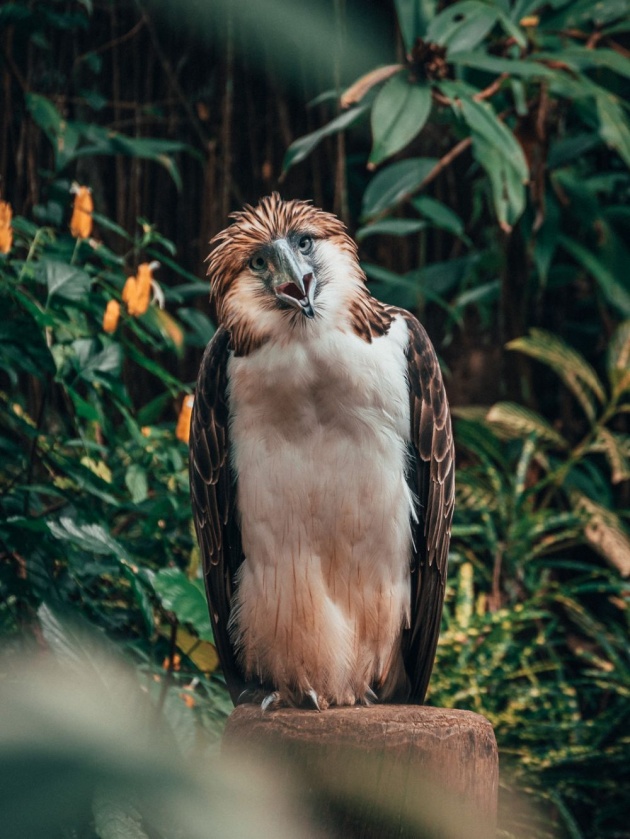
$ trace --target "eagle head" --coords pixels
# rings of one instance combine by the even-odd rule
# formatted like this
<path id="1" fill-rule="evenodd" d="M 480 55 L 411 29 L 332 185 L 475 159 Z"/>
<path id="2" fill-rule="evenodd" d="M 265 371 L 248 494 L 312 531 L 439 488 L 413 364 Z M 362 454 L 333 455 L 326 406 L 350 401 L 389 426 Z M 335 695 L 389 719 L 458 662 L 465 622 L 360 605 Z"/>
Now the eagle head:
<path id="1" fill-rule="evenodd" d="M 211 244 L 215 246 L 208 259 L 211 290 L 219 321 L 231 334 L 236 351 L 246 352 L 274 337 L 278 338 L 305 327 L 308 322 L 331 310 L 341 311 L 359 289 L 365 290 L 365 277 L 359 266 L 356 246 L 339 219 L 303 200 L 283 201 L 277 192 L 263 198 L 256 207 L 246 205 L 243 210 L 232 214 L 233 223 L 213 238 Z"/>

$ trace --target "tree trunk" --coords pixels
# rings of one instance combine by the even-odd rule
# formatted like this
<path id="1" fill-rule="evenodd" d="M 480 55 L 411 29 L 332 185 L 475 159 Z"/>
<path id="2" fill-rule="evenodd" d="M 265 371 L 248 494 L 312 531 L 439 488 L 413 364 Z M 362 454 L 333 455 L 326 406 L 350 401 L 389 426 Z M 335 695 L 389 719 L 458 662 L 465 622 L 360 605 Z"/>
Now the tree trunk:
<path id="1" fill-rule="evenodd" d="M 498 755 L 493 729 L 485 718 L 472 712 L 420 706 L 381 705 L 370 707 L 336 708 L 321 712 L 286 708 L 263 713 L 257 705 L 238 706 L 227 721 L 222 750 L 229 755 L 255 750 L 273 759 L 272 777 L 277 785 L 299 784 L 319 836 L 372 838 L 411 837 L 415 839 L 487 839 L 495 834 L 498 779 Z"/>

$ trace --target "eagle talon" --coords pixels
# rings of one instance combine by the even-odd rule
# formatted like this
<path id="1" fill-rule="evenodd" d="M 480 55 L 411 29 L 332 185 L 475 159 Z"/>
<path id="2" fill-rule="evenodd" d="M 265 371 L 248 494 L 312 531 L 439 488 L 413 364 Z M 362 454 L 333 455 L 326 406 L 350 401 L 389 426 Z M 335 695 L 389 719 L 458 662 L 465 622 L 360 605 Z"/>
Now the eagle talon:
<path id="1" fill-rule="evenodd" d="M 377 694 L 368 686 L 365 692 L 363 699 L 363 704 L 368 705 L 374 702 L 378 702 L 379 698 Z"/>
<path id="2" fill-rule="evenodd" d="M 279 691 L 274 691 L 265 697 L 261 704 L 261 709 L 263 713 L 271 709 L 272 710 L 277 707 L 282 703 L 282 699 L 281 695 Z"/>
<path id="3" fill-rule="evenodd" d="M 319 712 L 323 709 L 321 708 L 319 698 L 316 692 L 312 689 L 311 689 L 306 692 L 306 696 L 310 698 L 312 702 L 315 709 Z"/>

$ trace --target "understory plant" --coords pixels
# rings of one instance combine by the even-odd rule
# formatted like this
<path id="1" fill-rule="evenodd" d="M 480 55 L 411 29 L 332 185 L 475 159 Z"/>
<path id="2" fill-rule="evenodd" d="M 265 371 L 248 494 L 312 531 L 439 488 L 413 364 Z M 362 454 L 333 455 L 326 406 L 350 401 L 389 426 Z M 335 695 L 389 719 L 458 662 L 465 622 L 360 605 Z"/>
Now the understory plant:
<path id="1" fill-rule="evenodd" d="M 186 348 L 203 347 L 214 331 L 208 317 L 190 306 L 189 300 L 207 291 L 206 285 L 178 269 L 171 243 L 143 219 L 132 233 L 124 230 L 96 211 L 87 188 L 75 189 L 74 210 L 69 182 L 57 181 L 51 185 L 51 203 L 37 211 L 40 224 L 19 216 L 12 219 L 10 248 L 0 258 L 0 461 L 0 628 L 5 646 L 18 657 L 35 643 L 46 645 L 38 617 L 42 607 L 76 614 L 104 633 L 134 662 L 145 687 L 175 724 L 194 730 L 201 719 L 214 734 L 227 709 L 222 683 L 211 675 L 217 664 L 192 529 L 188 492 L 187 441 L 192 386 L 180 380 L 176 370 Z M 40 223 L 44 217 L 61 219 L 61 223 Z"/>
<path id="2" fill-rule="evenodd" d="M 624 321 L 613 336 L 607 353 L 606 384 L 581 355 L 554 335 L 538 330 L 511 343 L 510 348 L 533 357 L 564 385 L 553 392 L 557 399 L 571 399 L 567 422 L 551 425 L 542 414 L 514 403 L 498 402 L 489 409 L 456 409 L 456 430 L 460 460 L 452 560 L 454 575 L 433 680 L 432 703 L 475 710 L 487 716 L 493 724 L 503 758 L 503 828 L 519 836 L 556 836 L 560 830 L 573 837 L 617 837 L 626 804 L 622 790 L 628 779 L 630 683 L 628 584 L 630 545 L 625 498 L 630 438 L 622 421 L 630 403 L 630 322 Z"/>

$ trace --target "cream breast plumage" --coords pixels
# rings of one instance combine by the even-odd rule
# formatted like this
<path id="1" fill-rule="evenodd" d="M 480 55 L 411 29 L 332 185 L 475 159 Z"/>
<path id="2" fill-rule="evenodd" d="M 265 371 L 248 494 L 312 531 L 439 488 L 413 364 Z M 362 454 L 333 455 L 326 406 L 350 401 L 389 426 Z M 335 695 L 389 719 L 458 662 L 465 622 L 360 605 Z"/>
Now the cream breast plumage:
<path id="1" fill-rule="evenodd" d="M 215 238 L 208 269 L 219 325 L 201 363 L 191 427 L 190 473 L 193 509 L 217 649 L 233 701 L 262 701 L 263 705 L 307 703 L 319 708 L 375 701 L 423 702 L 433 664 L 442 609 L 454 498 L 454 452 L 448 404 L 436 355 L 423 327 L 410 313 L 384 304 L 369 295 L 355 245 L 338 218 L 303 201 L 283 201 L 276 193 L 234 215 L 234 222 Z"/>

